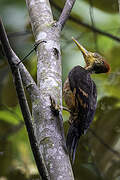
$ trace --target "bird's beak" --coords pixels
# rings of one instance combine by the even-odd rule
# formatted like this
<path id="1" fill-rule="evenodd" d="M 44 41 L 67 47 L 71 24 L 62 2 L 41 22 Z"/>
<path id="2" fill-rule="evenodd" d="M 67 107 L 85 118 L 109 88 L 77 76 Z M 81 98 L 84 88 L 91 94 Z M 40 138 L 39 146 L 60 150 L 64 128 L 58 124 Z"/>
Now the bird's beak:
<path id="1" fill-rule="evenodd" d="M 88 51 L 75 39 L 72 37 L 72 39 L 78 47 L 82 53 L 84 57 L 88 55 Z"/>
<path id="2" fill-rule="evenodd" d="M 91 68 L 91 67 L 93 64 L 95 60 L 94 56 L 92 55 L 95 54 L 91 52 L 86 50 L 81 44 L 79 44 L 77 40 L 72 37 L 72 39 L 78 47 L 82 53 L 84 57 L 84 59 L 86 63 L 85 69 L 87 69 Z"/>

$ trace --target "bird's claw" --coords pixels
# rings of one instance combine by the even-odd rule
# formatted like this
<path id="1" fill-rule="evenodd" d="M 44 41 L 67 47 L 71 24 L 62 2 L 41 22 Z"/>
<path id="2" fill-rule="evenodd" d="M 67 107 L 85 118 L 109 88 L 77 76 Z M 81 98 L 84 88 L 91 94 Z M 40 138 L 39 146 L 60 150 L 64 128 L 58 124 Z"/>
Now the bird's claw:
<path id="1" fill-rule="evenodd" d="M 51 107 L 52 112 L 56 115 L 59 115 L 59 112 L 61 108 L 60 107 L 50 95 Z"/>
<path id="2" fill-rule="evenodd" d="M 51 109 L 57 116 L 61 110 L 64 110 L 70 113 L 72 112 L 66 107 L 58 105 L 52 97 L 50 96 L 51 105 Z"/>

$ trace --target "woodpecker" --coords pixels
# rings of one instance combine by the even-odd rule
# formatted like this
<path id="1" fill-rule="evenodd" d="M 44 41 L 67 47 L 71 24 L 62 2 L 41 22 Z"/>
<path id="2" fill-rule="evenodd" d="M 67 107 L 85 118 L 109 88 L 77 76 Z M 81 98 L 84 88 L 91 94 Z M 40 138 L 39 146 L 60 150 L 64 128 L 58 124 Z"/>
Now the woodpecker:
<path id="1" fill-rule="evenodd" d="M 78 47 L 82 53 L 85 61 L 86 65 L 84 68 L 80 66 L 76 66 L 69 72 L 68 77 L 65 82 L 64 84 L 63 91 L 63 96 L 68 109 L 69 109 L 70 114 L 69 121 L 70 126 L 67 134 L 66 143 L 68 150 L 69 153 L 72 159 L 73 164 L 74 163 L 76 150 L 80 137 L 85 134 L 91 123 L 94 117 L 95 111 L 96 111 L 97 101 L 97 93 L 96 86 L 90 75 L 94 73 L 96 74 L 101 73 L 106 73 L 110 71 L 110 67 L 109 65 L 102 56 L 95 52 L 95 53 L 86 50 L 82 45 L 78 43 L 78 41 L 73 38 L 72 38 L 75 43 Z"/>

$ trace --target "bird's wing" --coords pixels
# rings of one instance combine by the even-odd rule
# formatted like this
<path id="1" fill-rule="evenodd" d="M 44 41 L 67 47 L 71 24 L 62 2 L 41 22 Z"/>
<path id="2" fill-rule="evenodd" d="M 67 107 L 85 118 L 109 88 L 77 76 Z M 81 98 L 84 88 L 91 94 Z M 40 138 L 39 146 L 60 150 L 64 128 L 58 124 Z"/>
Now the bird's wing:
<path id="1" fill-rule="evenodd" d="M 68 131 L 66 142 L 67 147 L 70 154 L 72 158 L 72 162 L 74 162 L 76 149 L 78 144 L 79 139 L 82 134 L 86 132 L 92 120 L 93 120 L 94 114 L 96 107 L 96 99 L 97 95 L 96 88 L 95 84 L 90 77 L 90 74 L 87 73 L 85 69 L 79 66 L 75 66 L 70 72 L 68 76 L 70 87 L 71 90 L 75 99 L 75 105 L 74 103 L 75 109 L 75 113 L 77 113 L 77 118 L 72 116 L 74 116 L 74 114 L 71 115 L 72 119 L 73 118 L 72 122 Z"/>
<path id="2" fill-rule="evenodd" d="M 95 83 L 92 81 L 91 95 L 90 98 L 91 96 L 90 104 L 90 108 L 87 115 L 86 128 L 85 127 L 86 130 L 84 132 L 85 134 L 90 125 L 92 121 L 93 120 L 97 105 L 97 92 Z"/>
<path id="3" fill-rule="evenodd" d="M 71 89 L 74 94 L 75 98 L 76 112 L 78 112 L 78 123 L 76 124 L 80 123 L 80 131 L 82 131 L 82 133 L 85 133 L 91 122 L 93 120 L 94 114 L 96 107 L 96 99 L 97 95 L 95 83 L 92 80 L 90 76 L 91 75 L 87 73 L 85 69 L 79 66 L 75 66 L 77 67 L 73 68 L 69 74 L 69 80 Z"/>

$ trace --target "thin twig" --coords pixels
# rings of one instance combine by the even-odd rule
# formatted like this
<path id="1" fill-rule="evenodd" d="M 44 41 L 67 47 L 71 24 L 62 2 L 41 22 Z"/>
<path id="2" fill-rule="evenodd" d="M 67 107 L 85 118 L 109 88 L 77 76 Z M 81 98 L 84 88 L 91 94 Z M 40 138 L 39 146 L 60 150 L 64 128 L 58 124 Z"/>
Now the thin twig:
<path id="1" fill-rule="evenodd" d="M 59 25 L 61 31 L 63 29 L 64 25 L 69 17 L 71 11 L 75 2 L 75 0 L 66 0 L 66 2 L 64 6 L 63 10 L 60 16 L 57 24 Z"/>
<path id="2" fill-rule="evenodd" d="M 4 26 L 0 17 L 0 38 L 4 51 L 12 70 L 14 70 L 14 65 L 20 62 L 20 60 L 14 52 L 11 47 L 8 39 L 7 36 Z M 24 63 L 20 63 L 19 66 L 19 68 L 23 82 L 25 87 L 26 87 L 32 101 L 33 100 L 35 99 L 38 94 L 39 96 L 38 89 L 38 88 L 35 82 L 32 77 L 23 64 Z"/>
<path id="3" fill-rule="evenodd" d="M 91 157 L 92 163 L 95 169 L 95 171 L 98 175 L 98 176 L 102 178 L 102 174 L 96 162 L 95 156 L 93 152 L 92 153 L 92 148 L 90 143 L 89 142 L 89 137 L 88 140 L 88 149 L 90 157 Z"/>
<path id="4" fill-rule="evenodd" d="M 26 57 L 22 57 L 24 58 L 19 62 L 18 62 L 17 66 L 18 65 L 22 62 L 26 60 L 26 59 L 32 52 L 36 51 L 37 48 L 40 43 L 45 42 L 46 44 L 46 41 L 39 41 L 37 42 L 36 42 L 29 52 L 24 56 Z"/>
<path id="5" fill-rule="evenodd" d="M 118 0 L 118 2 L 119 12 L 120 14 L 120 0 Z"/>
<path id="6" fill-rule="evenodd" d="M 89 128 L 89 130 L 92 134 L 92 136 L 93 134 L 95 138 L 96 137 L 102 145 L 105 145 L 103 146 L 115 155 L 120 158 L 120 153 L 113 149 L 105 142 L 104 141 L 100 136 L 96 134 L 96 133 L 93 129 Z"/>
<path id="7" fill-rule="evenodd" d="M 83 26 L 88 29 L 89 29 L 94 32 L 98 33 L 102 35 L 110 38 L 118 42 L 120 42 L 120 38 L 116 36 L 104 31 L 90 25 L 84 22 L 83 23 L 80 19 L 73 17 L 75 16 L 70 15 L 69 18 L 69 20 L 73 21 L 73 22 Z M 57 5 L 57 4 L 52 1 L 51 0 L 51 4 L 60 11 L 63 9 Z"/>
<path id="8" fill-rule="evenodd" d="M 24 58 L 19 62 L 18 62 L 17 66 L 18 65 L 22 62 L 26 60 L 26 59 L 31 53 L 35 51 L 35 47 L 31 47 L 33 48 L 29 51 L 29 53 L 24 56 L 26 57 L 22 57 Z"/>
<path id="9" fill-rule="evenodd" d="M 98 33 L 102 35 L 110 38 L 116 41 L 120 42 L 120 38 L 116 36 L 104 31 L 90 25 L 86 23 L 81 21 L 80 19 L 76 19 L 76 18 L 72 16 L 71 15 L 69 19 L 77 23 L 78 24 L 79 24 L 89 29 L 94 32 Z"/>
<path id="10" fill-rule="evenodd" d="M 93 4 L 92 0 L 89 0 L 90 4 L 90 8 L 89 9 L 91 22 L 92 27 L 95 27 L 94 17 L 93 10 Z M 97 33 L 95 32 L 93 32 L 93 34 L 95 45 L 96 52 L 98 52 L 98 48 L 97 39 Z"/>

